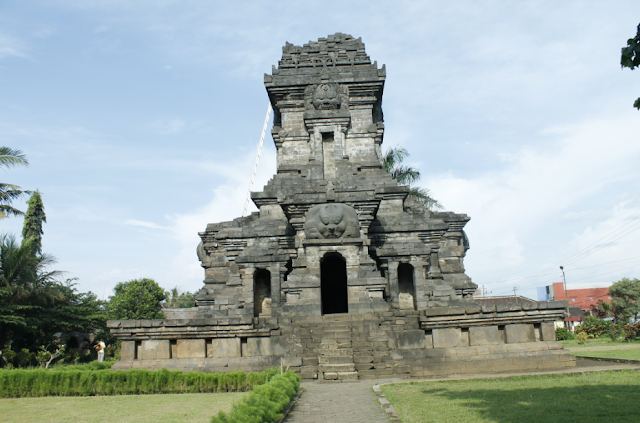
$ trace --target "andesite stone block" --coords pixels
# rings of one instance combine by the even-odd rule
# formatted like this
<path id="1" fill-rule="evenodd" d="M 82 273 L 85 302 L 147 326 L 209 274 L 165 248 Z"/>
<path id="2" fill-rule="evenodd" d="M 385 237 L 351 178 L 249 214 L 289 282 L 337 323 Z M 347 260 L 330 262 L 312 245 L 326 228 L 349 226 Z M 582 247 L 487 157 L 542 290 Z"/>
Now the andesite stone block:
<path id="1" fill-rule="evenodd" d="M 444 328 L 440 329 L 435 329 L 432 331 L 433 341 L 433 345 L 435 349 L 442 348 L 449 348 L 458 346 L 460 342 L 462 337 L 460 328 Z"/>
<path id="2" fill-rule="evenodd" d="M 211 344 L 207 346 L 207 357 L 241 357 L 241 342 L 239 338 L 219 338 L 217 339 L 213 339 Z"/>
<path id="3" fill-rule="evenodd" d="M 140 360 L 170 359 L 170 340 L 143 340 L 141 344 L 138 354 Z"/>
<path id="4" fill-rule="evenodd" d="M 205 339 L 178 339 L 177 342 L 176 354 L 176 358 L 205 358 L 206 356 Z"/>
<path id="5" fill-rule="evenodd" d="M 134 341 L 122 341 L 121 346 L 120 352 L 121 360 L 125 361 L 130 360 L 134 360 L 135 358 L 135 350 L 136 346 Z"/>
<path id="6" fill-rule="evenodd" d="M 469 346 L 500 344 L 500 335 L 497 326 L 474 326 L 469 328 Z"/>
<path id="7" fill-rule="evenodd" d="M 516 343 L 533 342 L 535 341 L 535 335 L 534 328 L 533 324 L 512 324 L 508 325 L 505 325 L 506 342 L 510 344 Z"/>

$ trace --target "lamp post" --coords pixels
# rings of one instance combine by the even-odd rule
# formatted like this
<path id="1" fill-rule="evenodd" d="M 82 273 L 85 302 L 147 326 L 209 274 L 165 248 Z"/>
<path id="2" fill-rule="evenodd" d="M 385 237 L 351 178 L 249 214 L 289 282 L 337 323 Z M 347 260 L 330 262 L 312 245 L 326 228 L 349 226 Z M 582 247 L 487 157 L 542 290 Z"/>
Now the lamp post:
<path id="1" fill-rule="evenodd" d="M 562 271 L 563 279 L 563 283 L 565 295 L 565 299 L 567 302 L 567 310 L 566 325 L 567 329 L 570 329 L 569 324 L 569 320 L 570 314 L 569 307 L 568 294 L 567 290 L 566 283 L 565 273 L 563 269 L 563 266 L 559 266 L 560 270 Z"/>

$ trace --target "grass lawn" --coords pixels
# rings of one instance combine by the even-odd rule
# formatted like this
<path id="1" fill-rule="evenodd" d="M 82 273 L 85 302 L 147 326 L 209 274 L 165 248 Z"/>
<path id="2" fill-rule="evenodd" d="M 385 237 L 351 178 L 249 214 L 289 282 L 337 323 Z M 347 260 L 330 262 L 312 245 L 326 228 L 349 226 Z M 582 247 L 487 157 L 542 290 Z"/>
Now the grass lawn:
<path id="1" fill-rule="evenodd" d="M 574 354 L 598 357 L 618 358 L 627 359 L 631 359 L 640 360 L 640 348 L 636 349 L 627 349 L 597 350 L 592 350 L 586 349 L 577 351 L 573 351 Z"/>
<path id="2" fill-rule="evenodd" d="M 194 394 L 174 394 L 74 397 L 52 397 L 0 399 L 0 419 L 3 423 L 26 422 L 68 423 L 94 421 L 102 421 L 123 423 L 134 422 L 175 423 L 192 422 L 206 423 L 220 411 L 229 411 L 233 404 L 241 400 L 248 393 L 196 393 Z"/>
<path id="3" fill-rule="evenodd" d="M 636 346 L 640 348 L 640 342 L 636 341 L 623 341 L 611 342 L 608 337 L 600 337 L 602 338 L 588 339 L 586 344 L 579 344 L 577 340 L 568 340 L 558 341 L 563 344 L 565 348 L 573 349 L 578 348 L 587 348 L 595 346 Z"/>
<path id="4" fill-rule="evenodd" d="M 638 421 L 640 414 L 640 373 L 632 370 L 623 371 L 594 372 L 579 374 L 529 376 L 486 380 L 481 379 L 439 382 L 421 382 L 387 385 L 381 387 L 404 423 L 446 422 L 451 423 L 465 422 L 474 423 L 549 422 L 585 422 L 589 421 L 624 422 Z"/>

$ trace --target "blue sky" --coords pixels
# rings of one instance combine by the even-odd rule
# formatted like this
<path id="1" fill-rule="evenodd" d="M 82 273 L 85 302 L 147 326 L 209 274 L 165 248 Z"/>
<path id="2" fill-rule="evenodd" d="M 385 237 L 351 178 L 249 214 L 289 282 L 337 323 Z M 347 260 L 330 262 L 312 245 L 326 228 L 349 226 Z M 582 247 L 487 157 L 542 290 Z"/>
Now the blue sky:
<path id="1" fill-rule="evenodd" d="M 421 183 L 450 210 L 472 217 L 466 229 L 472 245 L 465 261 L 468 275 L 494 295 L 514 292 L 535 297 L 535 287 L 562 280 L 558 265 L 566 266 L 568 286 L 602 286 L 626 276 L 640 277 L 640 202 L 638 196 L 640 185 L 640 113 L 630 106 L 640 94 L 640 74 L 619 67 L 620 48 L 634 35 L 640 19 L 639 1 L 512 1 L 402 2 L 326 1 L 322 2 L 196 1 L 5 1 L 0 1 L 0 144 L 23 150 L 30 160 L 30 167 L 3 170 L 3 181 L 42 191 L 47 217 L 42 248 L 58 258 L 57 268 L 78 279 L 79 287 L 107 297 L 117 282 L 151 276 L 167 289 L 199 290 L 204 275 L 194 250 L 207 223 L 236 218 L 241 214 L 268 100 L 262 78 L 279 59 L 285 41 L 298 45 L 341 31 L 363 39 L 370 57 L 388 68 L 384 99 L 385 146 L 402 145 L 412 154 L 408 162 L 422 171 Z M 253 190 L 259 190 L 275 171 L 275 150 L 268 135 Z M 20 233 L 21 219 L 4 219 L 0 231 Z"/>

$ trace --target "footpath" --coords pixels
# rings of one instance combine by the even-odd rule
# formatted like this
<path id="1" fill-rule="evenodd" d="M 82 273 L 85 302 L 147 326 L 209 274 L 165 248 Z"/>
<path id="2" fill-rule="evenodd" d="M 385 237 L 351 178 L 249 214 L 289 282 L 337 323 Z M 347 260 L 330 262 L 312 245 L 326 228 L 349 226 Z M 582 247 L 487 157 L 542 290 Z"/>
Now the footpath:
<path id="1" fill-rule="evenodd" d="M 389 423 L 388 419 L 372 389 L 373 385 L 414 382 L 507 377 L 529 375 L 580 373 L 594 371 L 633 369 L 640 370 L 640 366 L 635 365 L 583 360 L 577 360 L 575 367 L 567 369 L 531 372 L 482 373 L 458 375 L 452 375 L 445 377 L 429 378 L 367 380 L 349 382 L 311 381 L 306 381 L 301 384 L 304 391 L 283 423 Z"/>

